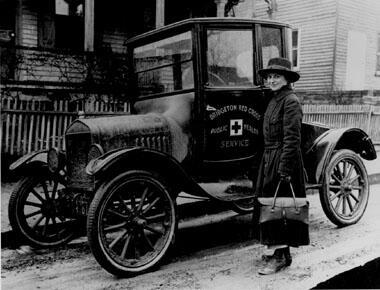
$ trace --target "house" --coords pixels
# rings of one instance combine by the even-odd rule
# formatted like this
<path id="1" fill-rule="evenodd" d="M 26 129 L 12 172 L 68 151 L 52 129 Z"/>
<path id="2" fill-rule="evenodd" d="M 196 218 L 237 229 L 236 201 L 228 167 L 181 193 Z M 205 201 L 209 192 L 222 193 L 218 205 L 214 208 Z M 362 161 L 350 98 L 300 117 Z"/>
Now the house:
<path id="1" fill-rule="evenodd" d="M 125 40 L 132 36 L 154 28 L 155 0 L 141 1 L 126 1 L 118 0 L 112 1 L 112 6 L 105 1 L 81 0 L 0 0 L 0 17 L 1 91 L 2 97 L 10 97 L 22 99 L 81 98 L 84 94 L 119 95 L 124 94 L 126 81 Z"/>
<path id="2" fill-rule="evenodd" d="M 298 90 L 312 91 L 371 90 L 380 90 L 380 0 L 366 0 L 362 1 L 350 0 L 256 0 L 252 9 L 252 1 L 246 0 L 235 6 L 235 15 L 242 17 L 254 17 L 268 19 L 273 19 L 290 23 L 293 27 L 293 62 L 295 69 L 299 70 L 301 77 L 300 81 L 295 85 Z"/>
<path id="3" fill-rule="evenodd" d="M 127 72 L 125 57 L 126 50 L 125 41 L 130 37 L 155 28 L 162 25 L 191 17 L 215 16 L 216 6 L 213 0 L 203 1 L 199 0 L 182 2 L 171 0 L 155 0 L 133 1 L 115 0 L 111 2 L 99 0 L 0 0 L 0 35 L 1 79 L 0 83 L 2 97 L 10 97 L 22 99 L 80 98 L 87 94 L 115 95 L 120 97 L 125 91 Z"/>
<path id="4" fill-rule="evenodd" d="M 127 71 L 125 59 L 125 40 L 132 36 L 188 17 L 201 17 L 226 16 L 267 18 L 290 23 L 294 27 L 292 47 L 294 68 L 300 72 L 301 78 L 296 85 L 297 90 L 310 92 L 357 91 L 380 90 L 380 1 L 376 0 L 357 1 L 353 0 L 167 0 L 155 0 L 133 1 L 115 0 L 110 3 L 100 0 L 0 0 L 1 91 L 3 96 L 17 96 L 21 98 L 82 98 L 84 93 L 121 96 L 125 90 Z"/>

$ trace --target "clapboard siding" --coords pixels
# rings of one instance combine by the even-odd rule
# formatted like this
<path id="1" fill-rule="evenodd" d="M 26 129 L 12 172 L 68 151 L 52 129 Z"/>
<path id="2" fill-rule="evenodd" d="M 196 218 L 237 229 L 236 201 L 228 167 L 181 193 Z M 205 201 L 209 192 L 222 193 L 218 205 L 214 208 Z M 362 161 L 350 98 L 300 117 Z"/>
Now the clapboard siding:
<path id="1" fill-rule="evenodd" d="M 80 82 L 84 80 L 86 76 L 86 70 L 85 63 L 83 59 L 83 55 L 79 55 L 73 54 L 71 57 L 68 53 L 66 57 L 58 52 L 54 54 L 55 53 L 40 52 L 40 56 L 44 56 L 45 58 L 40 57 L 41 61 L 36 63 L 32 68 L 26 63 L 19 66 L 18 79 L 23 81 L 30 80 L 47 81 Z M 27 47 L 38 47 L 38 9 L 39 1 L 24 1 L 22 8 L 22 20 L 21 27 L 22 29 L 20 45 Z M 113 53 L 125 53 L 125 46 L 126 34 L 121 32 L 114 31 L 105 32 L 101 38 L 103 43 L 111 47 Z M 39 58 L 37 51 L 23 51 L 19 57 L 25 62 L 34 60 Z M 101 69 L 99 66 L 93 69 Z"/>
<path id="2" fill-rule="evenodd" d="M 127 38 L 127 37 L 126 33 L 118 32 L 104 32 L 103 37 L 103 43 L 111 46 L 113 52 L 120 53 L 125 53 L 126 51 L 125 42 Z"/>
<path id="3" fill-rule="evenodd" d="M 36 5 L 32 2 L 26 2 L 28 3 L 23 3 L 22 14 L 23 12 L 22 19 L 22 38 L 21 45 L 31 47 L 36 47 L 38 42 L 37 40 L 38 38 L 38 15 L 36 9 L 31 5 Z"/>
<path id="4" fill-rule="evenodd" d="M 328 90 L 332 87 L 335 38 L 336 11 L 337 5 L 335 0 L 277 0 L 277 12 L 274 16 L 275 20 L 286 22 L 299 29 L 301 34 L 300 51 L 300 70 L 301 78 L 296 84 L 296 88 L 302 90 Z M 267 11 L 268 7 L 265 1 L 255 1 L 254 6 L 254 15 L 256 18 L 269 19 Z M 239 4 L 236 11 L 237 16 L 252 17 L 252 13 L 253 5 L 251 1 L 246 1 Z"/>
<path id="5" fill-rule="evenodd" d="M 31 1 L 23 3 L 22 27 L 22 40 L 21 45 L 25 46 L 34 47 L 38 45 L 38 11 L 37 7 L 38 1 Z M 111 46 L 113 52 L 120 53 L 125 53 L 125 46 L 124 44 L 127 37 L 126 33 L 115 31 L 105 31 L 101 38 L 103 43 Z"/>
<path id="6" fill-rule="evenodd" d="M 365 87 L 362 89 L 376 89 L 380 87 L 380 77 L 375 76 L 377 41 L 377 33 L 380 33 L 380 0 L 374 0 L 358 1 L 352 0 L 338 0 L 338 21 L 337 40 L 336 57 L 335 80 L 336 87 L 344 88 L 347 84 L 345 83 L 346 73 L 348 38 L 349 31 L 356 31 L 365 33 L 367 39 L 366 48 L 366 54 Z"/>

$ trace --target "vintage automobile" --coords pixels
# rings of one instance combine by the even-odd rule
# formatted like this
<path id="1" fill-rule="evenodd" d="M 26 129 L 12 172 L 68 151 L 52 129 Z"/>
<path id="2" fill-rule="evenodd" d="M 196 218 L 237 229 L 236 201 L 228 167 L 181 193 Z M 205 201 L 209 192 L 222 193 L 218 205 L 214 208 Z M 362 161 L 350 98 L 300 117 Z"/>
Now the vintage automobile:
<path id="1" fill-rule="evenodd" d="M 262 150 L 262 119 L 270 93 L 257 73 L 272 57 L 291 57 L 291 28 L 286 24 L 263 20 L 228 18 L 204 18 L 185 20 L 138 36 L 127 41 L 130 72 L 129 92 L 133 105 L 133 114 L 92 118 L 79 118 L 69 125 L 65 134 L 66 148 L 53 148 L 24 156 L 10 166 L 25 176 L 13 191 L 9 205 L 9 217 L 13 230 L 34 246 L 45 247 L 61 245 L 71 239 L 82 220 L 86 220 L 88 240 L 93 254 L 102 267 L 114 275 L 127 276 L 150 270 L 160 262 L 174 242 L 178 221 L 177 197 L 182 194 L 214 200 L 239 213 L 252 213 L 255 204 L 254 191 L 255 177 Z M 369 191 L 367 172 L 360 157 L 370 160 L 376 158 L 375 148 L 366 133 L 357 128 L 330 129 L 320 124 L 302 124 L 302 146 L 308 189 L 319 190 L 322 207 L 328 218 L 338 226 L 354 224 L 361 218 L 367 206 Z"/>

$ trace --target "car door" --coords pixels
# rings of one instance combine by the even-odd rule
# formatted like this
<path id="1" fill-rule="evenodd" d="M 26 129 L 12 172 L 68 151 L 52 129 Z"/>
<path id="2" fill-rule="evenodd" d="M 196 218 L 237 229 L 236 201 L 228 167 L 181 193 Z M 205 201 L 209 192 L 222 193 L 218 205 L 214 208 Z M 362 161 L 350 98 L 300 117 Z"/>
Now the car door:
<path id="1" fill-rule="evenodd" d="M 205 164 L 218 163 L 238 163 L 245 160 L 254 158 L 262 143 L 261 131 L 263 114 L 267 103 L 263 89 L 255 84 L 254 62 L 255 56 L 254 34 L 251 27 L 229 29 L 216 27 L 207 29 L 205 34 L 206 39 L 206 63 L 207 73 L 203 96 L 204 100 L 204 143 L 203 160 Z"/>

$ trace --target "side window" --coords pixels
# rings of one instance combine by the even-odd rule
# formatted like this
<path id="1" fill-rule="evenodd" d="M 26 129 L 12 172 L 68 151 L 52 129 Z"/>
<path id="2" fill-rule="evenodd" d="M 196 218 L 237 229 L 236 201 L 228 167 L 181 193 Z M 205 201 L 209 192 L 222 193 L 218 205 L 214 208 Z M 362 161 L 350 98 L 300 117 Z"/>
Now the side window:
<path id="1" fill-rule="evenodd" d="M 261 30 L 262 32 L 262 59 L 263 67 L 267 67 L 268 61 L 272 58 L 279 57 L 283 57 L 282 36 L 281 29 L 279 28 L 268 27 L 262 26 Z"/>
<path id="2" fill-rule="evenodd" d="M 191 31 L 145 45 L 134 49 L 134 65 L 137 82 L 137 88 L 140 95 L 146 95 L 171 92 L 181 90 L 194 88 L 192 57 L 192 52 Z"/>
<path id="3" fill-rule="evenodd" d="M 292 59 L 293 69 L 297 71 L 301 70 L 300 69 L 300 63 L 299 65 L 300 59 L 300 33 L 299 29 L 293 29 L 292 34 Z"/>
<path id="4" fill-rule="evenodd" d="M 213 87 L 222 86 L 247 86 L 252 87 L 254 82 L 253 81 L 253 39 L 251 30 L 230 30 L 215 29 L 207 31 L 207 41 L 208 85 Z"/>
<path id="5" fill-rule="evenodd" d="M 375 74 L 376 76 L 380 76 L 380 33 L 378 33 L 377 36 L 377 45 L 376 62 L 376 72 Z"/>

